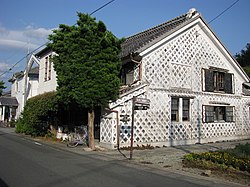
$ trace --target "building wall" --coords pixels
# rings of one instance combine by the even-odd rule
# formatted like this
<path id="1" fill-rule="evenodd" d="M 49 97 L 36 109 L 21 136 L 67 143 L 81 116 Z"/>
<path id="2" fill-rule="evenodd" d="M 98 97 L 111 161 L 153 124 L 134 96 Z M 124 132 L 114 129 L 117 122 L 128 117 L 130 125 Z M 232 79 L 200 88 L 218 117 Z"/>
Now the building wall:
<path id="1" fill-rule="evenodd" d="M 122 110 L 131 117 L 132 111 L 132 96 L 143 97 L 150 99 L 150 109 L 135 111 L 134 134 L 134 145 L 180 145 L 211 142 L 249 137 L 250 133 L 249 111 L 250 97 L 242 97 L 242 83 L 246 81 L 232 59 L 225 55 L 223 50 L 219 50 L 218 46 L 203 30 L 199 25 L 195 25 L 167 41 L 156 47 L 144 56 L 142 60 L 142 82 L 147 82 L 149 85 L 144 93 L 139 94 L 135 92 L 127 95 L 121 98 L 121 104 L 114 108 L 120 115 Z M 233 94 L 207 92 L 203 91 L 204 87 L 204 78 L 202 73 L 202 69 L 207 69 L 210 67 L 214 67 L 228 70 L 229 73 L 233 73 Z M 121 128 L 119 142 L 121 146 L 130 146 L 131 120 L 126 123 L 119 121 L 117 127 L 114 124 L 114 116 L 106 115 L 109 117 L 104 116 L 101 126 L 101 142 L 105 146 L 113 148 L 116 144 L 114 142 L 117 138 L 114 136 L 111 142 L 105 139 L 105 134 L 117 131 L 117 128 Z M 234 122 L 216 122 L 208 123 L 204 122 L 204 106 L 207 105 L 217 106 L 216 102 L 221 106 L 234 106 Z M 171 97 L 186 98 L 190 98 L 190 121 L 171 122 Z"/>
<path id="2" fill-rule="evenodd" d="M 33 77 L 29 77 L 28 80 L 28 95 L 27 99 L 31 98 L 37 95 L 38 95 L 38 84 L 39 86 L 38 78 Z"/>
<path id="3" fill-rule="evenodd" d="M 24 94 L 23 96 L 24 90 L 24 77 L 22 76 L 23 77 L 19 77 L 12 83 L 11 88 L 11 97 L 16 97 L 17 100 L 19 105 L 18 106 L 16 112 L 16 117 L 17 119 L 20 115 L 22 111 L 24 106 L 24 101 L 23 103 L 24 98 Z"/>
<path id="4" fill-rule="evenodd" d="M 29 76 L 27 80 L 28 93 L 27 98 L 28 99 L 40 94 L 42 94 L 46 92 L 55 91 L 56 89 L 57 84 L 56 79 L 56 73 L 53 66 L 53 62 L 49 63 L 48 61 L 47 64 L 47 72 L 45 75 L 46 63 L 46 58 L 52 55 L 54 55 L 54 53 L 50 52 L 40 57 L 39 64 L 39 78 L 33 76 Z M 24 106 L 24 77 L 20 76 L 12 83 L 11 88 L 11 96 L 16 98 L 19 104 L 18 108 L 17 109 L 16 118 L 18 118 L 23 110 Z M 46 75 L 46 80 L 45 78 Z"/>
<path id="5" fill-rule="evenodd" d="M 12 83 L 11 88 L 11 97 L 16 97 L 17 100 L 19 105 L 18 106 L 16 112 L 16 118 L 18 118 L 23 110 L 24 106 L 24 87 L 25 83 L 25 79 L 22 75 L 21 77 L 19 77 Z M 28 99 L 37 95 L 38 83 L 38 78 L 34 77 L 29 77 L 27 78 L 28 94 L 27 99 Z"/>
<path id="6" fill-rule="evenodd" d="M 46 58 L 47 58 L 52 55 L 54 55 L 55 54 L 51 52 L 45 55 L 40 58 L 39 71 L 39 81 L 38 90 L 38 94 L 42 94 L 46 92 L 48 92 L 55 91 L 57 86 L 56 75 L 56 73 L 53 66 L 53 62 L 51 61 L 51 71 L 49 74 L 49 62 L 47 62 L 47 69 L 46 66 Z"/>

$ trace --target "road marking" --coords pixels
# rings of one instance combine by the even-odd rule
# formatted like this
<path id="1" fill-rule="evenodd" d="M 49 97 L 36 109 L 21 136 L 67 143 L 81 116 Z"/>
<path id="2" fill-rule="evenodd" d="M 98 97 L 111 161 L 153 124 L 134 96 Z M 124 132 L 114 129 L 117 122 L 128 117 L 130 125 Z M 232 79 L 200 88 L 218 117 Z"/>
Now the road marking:
<path id="1" fill-rule="evenodd" d="M 37 142 L 34 142 L 35 144 L 40 146 L 43 145 Z"/>

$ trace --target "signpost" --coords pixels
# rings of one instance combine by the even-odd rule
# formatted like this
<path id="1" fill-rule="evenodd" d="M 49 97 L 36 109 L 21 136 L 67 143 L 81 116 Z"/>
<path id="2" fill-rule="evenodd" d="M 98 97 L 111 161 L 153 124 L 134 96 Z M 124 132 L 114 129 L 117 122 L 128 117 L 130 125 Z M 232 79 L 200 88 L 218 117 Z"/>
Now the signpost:
<path id="1" fill-rule="evenodd" d="M 130 153 L 130 160 L 132 159 L 133 151 L 133 142 L 134 126 L 134 111 L 137 110 L 145 110 L 149 109 L 150 105 L 150 100 L 145 98 L 138 98 L 134 96 L 132 102 L 132 114 L 131 131 L 131 136 Z"/>

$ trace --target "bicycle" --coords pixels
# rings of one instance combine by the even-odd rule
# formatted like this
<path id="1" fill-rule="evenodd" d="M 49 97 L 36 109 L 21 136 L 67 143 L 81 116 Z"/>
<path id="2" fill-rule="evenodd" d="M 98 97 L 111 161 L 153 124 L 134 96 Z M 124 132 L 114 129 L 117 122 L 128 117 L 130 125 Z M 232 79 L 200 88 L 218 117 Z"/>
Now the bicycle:
<path id="1" fill-rule="evenodd" d="M 88 144 L 88 140 L 87 127 L 85 126 L 80 126 L 82 127 L 75 128 L 75 132 L 70 132 L 72 133 L 68 134 L 68 138 L 67 147 L 77 147 L 79 145 Z"/>

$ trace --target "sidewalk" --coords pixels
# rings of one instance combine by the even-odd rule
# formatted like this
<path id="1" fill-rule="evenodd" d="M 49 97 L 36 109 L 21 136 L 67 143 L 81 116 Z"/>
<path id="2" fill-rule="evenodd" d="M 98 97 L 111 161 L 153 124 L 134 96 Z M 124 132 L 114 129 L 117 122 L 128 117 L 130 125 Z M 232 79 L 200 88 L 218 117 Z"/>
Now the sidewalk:
<path id="1" fill-rule="evenodd" d="M 239 144 L 243 144 L 250 143 L 250 139 L 247 140 L 222 142 L 205 144 L 199 144 L 182 146 L 168 147 L 164 147 L 151 149 L 139 150 L 133 150 L 133 160 L 140 163 L 148 164 L 163 168 L 169 168 L 173 169 L 178 170 L 182 168 L 182 160 L 184 155 L 193 152 L 202 152 L 213 151 L 232 148 Z M 117 150 L 105 150 L 101 152 L 106 155 L 111 156 L 115 158 L 126 158 L 128 159 L 130 155 L 130 151 L 128 150 L 120 150 L 120 152 Z"/>
<path id="2" fill-rule="evenodd" d="M 199 178 L 205 171 L 200 169 L 194 168 L 187 168 L 183 167 L 182 161 L 185 154 L 193 152 L 198 152 L 196 153 L 211 151 L 216 151 L 218 150 L 234 148 L 236 145 L 250 143 L 250 139 L 247 140 L 229 141 L 214 143 L 202 144 L 188 145 L 184 146 L 166 147 L 157 148 L 144 150 L 133 150 L 133 162 L 155 168 L 172 172 L 179 173 L 186 175 L 194 176 Z M 129 158 L 130 152 L 126 150 L 121 150 L 120 152 L 116 150 L 117 151 L 103 151 L 103 155 L 104 154 L 111 156 L 114 158 Z M 246 181 L 245 179 L 241 179 L 230 181 L 237 183 L 245 185 L 250 187 L 250 177 Z M 220 176 L 216 176 L 212 174 L 208 177 L 212 180 L 221 180 L 229 183 L 228 179 L 225 179 Z"/>
<path id="3" fill-rule="evenodd" d="M 220 142 L 216 143 L 202 144 L 189 145 L 185 146 L 165 147 L 151 149 L 139 150 L 133 150 L 133 159 L 129 161 L 130 154 L 130 150 L 112 150 L 104 149 L 99 146 L 98 142 L 96 142 L 97 151 L 92 151 L 88 148 L 83 146 L 79 146 L 75 148 L 68 148 L 65 143 L 54 141 L 44 141 L 44 139 L 36 138 L 31 138 L 30 136 L 22 135 L 18 135 L 31 140 L 43 144 L 45 144 L 54 148 L 68 151 L 73 152 L 79 154 L 90 154 L 95 157 L 105 160 L 115 160 L 128 161 L 137 164 L 162 170 L 170 171 L 176 173 L 181 173 L 185 175 L 189 175 L 197 177 L 201 177 L 202 170 L 193 168 L 184 168 L 182 164 L 182 160 L 184 155 L 188 153 L 195 152 L 201 152 L 214 151 L 223 149 L 234 148 L 236 145 L 250 143 L 250 139 L 246 140 Z M 15 133 L 13 128 L 1 128 L 1 131 L 8 133 Z M 225 180 L 216 176 L 210 175 L 211 180 Z M 250 185 L 250 179 L 243 183 Z M 238 180 L 233 182 L 239 182 Z"/>

